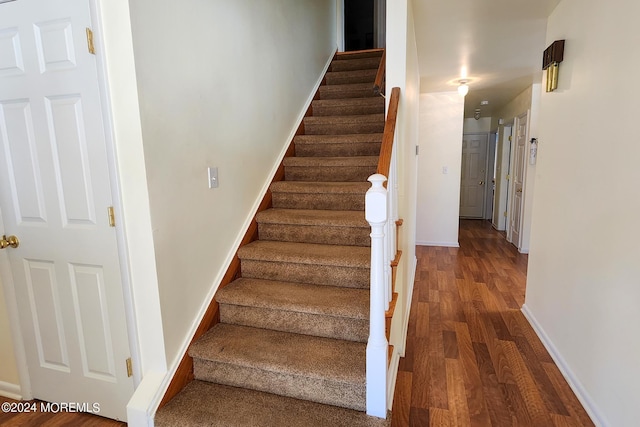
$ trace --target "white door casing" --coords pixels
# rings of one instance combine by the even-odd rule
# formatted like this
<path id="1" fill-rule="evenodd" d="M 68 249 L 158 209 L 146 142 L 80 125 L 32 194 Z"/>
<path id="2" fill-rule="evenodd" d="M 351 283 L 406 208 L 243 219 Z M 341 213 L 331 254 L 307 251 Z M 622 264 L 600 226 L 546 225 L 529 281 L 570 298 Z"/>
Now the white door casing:
<path id="1" fill-rule="evenodd" d="M 511 171 L 511 176 L 512 184 L 510 189 L 511 193 L 511 206 L 509 220 L 510 221 L 507 236 L 508 240 L 517 247 L 521 248 L 521 239 L 523 208 L 524 193 L 525 185 L 527 140 L 528 126 L 528 113 L 524 113 L 516 118 L 514 126 L 515 132 L 514 153 Z"/>
<path id="2" fill-rule="evenodd" d="M 102 416 L 126 419 L 126 404 L 133 391 L 133 382 L 127 375 L 125 361 L 130 355 L 128 342 L 115 229 L 109 226 L 107 208 L 112 205 L 112 199 L 95 57 L 88 53 L 85 29 L 92 27 L 88 0 L 20 0 L 0 5 L 0 198 L 5 232 L 19 236 L 20 247 L 5 249 L 10 261 L 32 393 L 35 398 L 56 402 L 98 403 Z"/>
<path id="3" fill-rule="evenodd" d="M 484 218 L 485 212 L 486 190 L 488 186 L 487 181 L 487 168 L 488 134 L 464 134 L 463 139 L 461 175 L 460 204 L 460 217 L 469 218 Z"/>

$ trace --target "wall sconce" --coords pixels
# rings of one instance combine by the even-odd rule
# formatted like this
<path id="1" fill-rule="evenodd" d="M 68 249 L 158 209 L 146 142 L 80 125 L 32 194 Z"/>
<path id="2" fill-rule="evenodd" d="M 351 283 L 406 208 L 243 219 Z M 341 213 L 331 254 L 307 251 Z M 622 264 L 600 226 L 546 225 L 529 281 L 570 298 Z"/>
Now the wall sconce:
<path id="1" fill-rule="evenodd" d="M 551 92 L 557 89 L 559 74 L 559 63 L 563 61 L 564 48 L 565 40 L 556 40 L 543 52 L 543 65 L 542 69 L 547 71 L 546 78 L 546 92 Z"/>
<path id="2" fill-rule="evenodd" d="M 460 80 L 459 82 L 458 91 L 459 95 L 463 96 L 463 97 L 467 95 L 469 91 L 469 87 L 466 80 Z"/>

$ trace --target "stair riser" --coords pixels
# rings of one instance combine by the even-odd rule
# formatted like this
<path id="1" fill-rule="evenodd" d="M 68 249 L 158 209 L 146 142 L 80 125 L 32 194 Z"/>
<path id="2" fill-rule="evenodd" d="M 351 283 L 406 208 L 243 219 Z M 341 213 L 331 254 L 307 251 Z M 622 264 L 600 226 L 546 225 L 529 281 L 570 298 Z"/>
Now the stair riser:
<path id="1" fill-rule="evenodd" d="M 345 60 L 333 60 L 330 67 L 330 72 L 346 71 L 363 70 L 372 69 L 377 71 L 380 64 L 380 58 L 372 57 L 374 58 L 361 58 Z"/>
<path id="2" fill-rule="evenodd" d="M 336 182 L 366 182 L 369 176 L 376 173 L 376 166 L 348 167 L 334 167 L 330 168 L 317 166 L 302 167 L 294 166 L 287 166 L 285 169 L 285 179 L 292 181 L 313 181 Z"/>
<path id="3" fill-rule="evenodd" d="M 309 123 L 305 123 L 305 133 L 309 135 L 340 135 L 347 134 L 370 133 L 382 133 L 384 130 L 384 122 L 364 123 L 336 123 L 338 124 L 330 123 L 325 124 Z"/>
<path id="4" fill-rule="evenodd" d="M 226 385 L 246 388 L 306 400 L 363 411 L 366 409 L 365 384 L 351 384 L 335 381 L 310 378 L 285 373 L 271 372 L 259 369 L 209 361 L 194 358 L 194 374 L 196 379 Z"/>
<path id="5" fill-rule="evenodd" d="M 275 208 L 300 209 L 344 210 L 351 210 L 360 211 L 364 209 L 364 194 L 326 194 L 304 193 L 286 193 L 272 192 L 272 203 Z"/>
<path id="6" fill-rule="evenodd" d="M 360 342 L 367 342 L 369 330 L 369 324 L 367 320 L 345 318 L 264 308 L 239 306 L 226 304 L 220 304 L 220 314 L 221 322 L 233 324 L 307 335 L 311 335 Z"/>
<path id="7" fill-rule="evenodd" d="M 343 84 L 362 83 L 370 83 L 373 85 L 376 76 L 377 70 L 372 68 L 371 70 L 359 71 L 343 73 L 328 73 L 325 78 L 326 78 L 326 84 L 329 85 Z"/>
<path id="8" fill-rule="evenodd" d="M 370 268 L 357 268 L 336 266 L 316 265 L 281 262 L 273 262 L 245 259 L 241 259 L 241 271 L 242 277 L 291 282 L 354 288 L 369 289 Z"/>
<path id="9" fill-rule="evenodd" d="M 377 103 L 373 103 L 369 104 L 362 104 L 327 106 L 320 104 L 313 104 L 313 116 L 333 116 L 356 115 L 377 114 L 384 113 L 384 103 L 381 104 Z"/>
<path id="10" fill-rule="evenodd" d="M 357 87 L 340 87 L 340 88 L 333 86 L 320 86 L 319 91 L 320 99 L 331 99 L 354 98 L 362 98 L 380 96 L 373 93 L 373 83 L 370 87 L 363 88 Z"/>
<path id="11" fill-rule="evenodd" d="M 283 224 L 269 224 L 263 223 L 258 226 L 260 240 L 265 240 L 291 242 L 341 245 L 362 246 L 370 246 L 370 228 L 348 227 L 315 226 Z"/>
<path id="12" fill-rule="evenodd" d="M 376 156 L 380 154 L 381 143 L 337 143 L 331 144 L 323 143 L 313 144 L 305 143 L 303 144 L 296 144 L 296 155 L 302 157 L 338 157 L 361 156 Z"/>

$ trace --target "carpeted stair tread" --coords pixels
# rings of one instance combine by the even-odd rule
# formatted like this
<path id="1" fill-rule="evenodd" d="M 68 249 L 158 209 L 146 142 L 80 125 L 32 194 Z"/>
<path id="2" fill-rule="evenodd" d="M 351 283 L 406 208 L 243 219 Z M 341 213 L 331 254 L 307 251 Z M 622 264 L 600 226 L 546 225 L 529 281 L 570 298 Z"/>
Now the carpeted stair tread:
<path id="1" fill-rule="evenodd" d="M 373 83 L 354 83 L 350 84 L 323 85 L 319 87 L 319 99 L 325 100 L 326 99 L 359 98 L 372 97 L 380 97 L 373 92 Z"/>
<path id="2" fill-rule="evenodd" d="M 370 68 L 372 69 L 328 72 L 325 76 L 326 82 L 327 85 L 338 84 L 361 83 L 373 83 L 377 73 L 377 69 Z"/>
<path id="3" fill-rule="evenodd" d="M 378 161 L 378 156 L 349 156 L 337 157 L 310 156 L 306 157 L 286 157 L 283 162 L 285 171 L 285 180 L 290 181 L 310 181 L 333 182 L 366 182 L 369 176 L 376 173 Z"/>
<path id="4" fill-rule="evenodd" d="M 289 224 L 315 226 L 350 227 L 367 228 L 371 228 L 364 216 L 364 212 L 358 211 L 343 211 L 321 210 L 286 209 L 271 208 L 257 214 L 256 219 L 259 224 L 263 223 L 272 224 Z"/>
<path id="5" fill-rule="evenodd" d="M 363 412 L 286 397 L 268 393 L 216 384 L 195 380 L 188 384 L 185 389 L 156 414 L 154 421 L 156 427 L 279 427 L 283 426 L 290 427 L 386 427 L 390 426 L 390 417 L 383 419 L 367 416 Z"/>
<path id="6" fill-rule="evenodd" d="M 358 70 L 373 69 L 377 70 L 380 64 L 380 57 L 362 57 L 360 58 L 341 58 L 333 60 L 329 69 L 329 72 Z"/>
<path id="7" fill-rule="evenodd" d="M 384 129 L 384 113 L 379 114 L 355 115 L 331 116 L 310 116 L 304 118 L 305 134 L 328 134 L 332 135 L 337 134 L 370 133 L 382 133 Z"/>
<path id="8" fill-rule="evenodd" d="M 219 291 L 216 296 L 216 300 L 221 304 L 228 304 L 252 307 L 257 307 L 305 313 L 318 314 L 329 316 L 368 320 L 369 306 L 369 290 L 354 289 L 283 282 L 246 278 L 239 278 Z"/>
<path id="9" fill-rule="evenodd" d="M 217 298 L 220 305 L 220 321 L 224 323 L 308 335 L 367 343 L 369 329 L 368 309 L 369 305 L 369 290 L 336 287 L 257 279 L 243 277 L 234 281 L 219 291 Z"/>
<path id="10" fill-rule="evenodd" d="M 265 241 L 258 240 L 242 247 L 238 251 L 238 255 L 241 260 L 248 260 L 291 263 L 340 267 L 369 268 L 370 264 L 370 248 L 364 247 L 285 242 Z"/>
<path id="11" fill-rule="evenodd" d="M 279 181 L 271 184 L 270 188 L 272 192 L 276 192 L 296 194 L 306 193 L 309 194 L 349 194 L 364 195 L 371 186 L 368 182 L 315 182 L 293 181 Z"/>
<path id="12" fill-rule="evenodd" d="M 254 368 L 275 373 L 281 372 L 305 377 L 321 379 L 327 378 L 345 383 L 364 384 L 365 378 L 365 355 L 366 345 L 362 343 L 255 328 L 219 323 L 212 328 L 190 347 L 189 354 L 195 359 L 201 359 Z"/>
<path id="13" fill-rule="evenodd" d="M 379 48 L 364 50 L 357 51 L 337 52 L 335 55 L 334 60 L 346 60 L 364 58 L 370 58 L 374 57 L 380 59 L 385 49 Z"/>
<path id="14" fill-rule="evenodd" d="M 237 386 L 297 398 L 359 410 L 366 410 L 365 360 L 366 343 L 342 340 L 228 324 L 218 323 L 190 347 L 189 354 L 193 359 L 194 375 L 195 379 L 233 386 Z"/>
<path id="15" fill-rule="evenodd" d="M 294 137 L 294 141 L 296 149 L 296 156 L 303 157 L 348 157 L 371 156 L 378 156 L 382 141 L 383 133 L 365 133 L 363 134 L 350 134 L 328 135 L 319 134 L 313 135 L 299 135 Z"/>
<path id="16" fill-rule="evenodd" d="M 256 218 L 258 225 L 258 235 L 260 240 L 338 245 L 370 246 L 370 227 L 364 217 L 364 212 L 351 210 L 290 209 L 271 208 L 259 213 Z"/>
<path id="17" fill-rule="evenodd" d="M 288 157 L 284 159 L 283 163 L 285 167 L 289 166 L 296 167 L 309 167 L 316 166 L 329 168 L 332 167 L 350 167 L 377 166 L 378 162 L 378 156 L 360 156 L 350 157 Z"/>
<path id="18" fill-rule="evenodd" d="M 365 97 L 363 98 L 348 98 L 326 99 L 320 99 L 312 102 L 313 116 L 355 115 L 374 114 L 376 113 L 383 114 L 385 109 L 384 97 Z"/>
<path id="19" fill-rule="evenodd" d="M 309 144 L 345 144 L 368 143 L 376 143 L 380 144 L 382 141 L 383 133 L 367 133 L 363 134 L 351 134 L 329 135 L 298 135 L 294 137 L 294 142 L 296 146 L 296 150 L 300 145 Z"/>
<path id="20" fill-rule="evenodd" d="M 281 181 L 272 183 L 271 187 L 273 206 L 277 208 L 304 209 L 345 210 L 363 210 L 365 193 L 371 185 L 367 182 L 316 182 L 294 181 Z"/>

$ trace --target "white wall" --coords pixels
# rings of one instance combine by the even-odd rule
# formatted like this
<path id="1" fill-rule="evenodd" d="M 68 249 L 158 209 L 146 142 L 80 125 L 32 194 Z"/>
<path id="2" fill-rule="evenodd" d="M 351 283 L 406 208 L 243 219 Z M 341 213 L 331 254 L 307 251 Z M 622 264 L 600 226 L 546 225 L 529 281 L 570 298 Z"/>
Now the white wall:
<path id="1" fill-rule="evenodd" d="M 474 118 L 468 118 L 464 119 L 463 130 L 463 134 L 472 133 L 488 133 L 491 131 L 492 119 L 491 117 L 483 117 L 478 120 Z M 462 140 L 460 143 L 462 144 Z"/>
<path id="2" fill-rule="evenodd" d="M 420 112 L 419 135 L 420 154 L 418 158 L 417 234 L 416 239 L 418 245 L 458 246 L 459 208 L 464 100 L 456 91 L 445 93 L 428 93 L 420 95 Z M 442 173 L 444 166 L 448 169 L 447 174 Z"/>
<path id="3" fill-rule="evenodd" d="M 228 265 L 280 158 L 289 142 L 326 64 L 336 50 L 335 0 L 224 1 L 220 0 L 155 1 L 141 0 L 130 3 L 143 135 L 167 359 L 174 367 Z M 208 189 L 207 166 L 219 167 L 219 189 Z"/>
<path id="4" fill-rule="evenodd" d="M 16 398 L 20 391 L 20 380 L 14 353 L 14 349 L 8 312 L 6 308 L 7 304 L 4 294 L 2 283 L 0 280 L 0 373 L 0 395 L 10 397 Z M 7 263 L 3 259 L 4 268 Z"/>
<path id="5" fill-rule="evenodd" d="M 636 135 L 640 106 L 637 100 L 637 91 L 628 89 L 629 79 L 640 68 L 639 31 L 636 20 L 640 13 L 640 3 L 634 0 L 603 2 L 599 0 L 562 0 L 548 21 L 547 45 L 558 39 L 566 39 L 564 62 L 560 65 L 559 86 L 557 92 L 541 94 L 539 146 L 525 310 L 600 426 L 637 427 L 640 402 L 640 261 L 638 215 L 640 204 L 638 195 L 640 146 Z"/>

